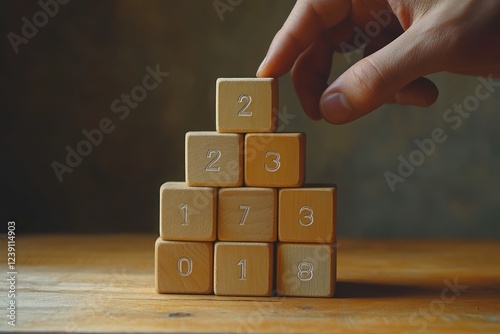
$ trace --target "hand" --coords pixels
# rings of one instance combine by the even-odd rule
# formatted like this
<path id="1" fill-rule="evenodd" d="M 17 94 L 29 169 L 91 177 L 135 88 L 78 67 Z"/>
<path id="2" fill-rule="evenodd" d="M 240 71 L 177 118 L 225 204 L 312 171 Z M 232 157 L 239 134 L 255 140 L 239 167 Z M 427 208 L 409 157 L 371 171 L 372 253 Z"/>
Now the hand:
<path id="1" fill-rule="evenodd" d="M 318 120 L 322 118 L 333 124 L 340 124 L 352 121 L 387 103 L 396 103 L 404 105 L 431 106 L 438 98 L 438 89 L 432 82 L 422 76 L 442 71 L 474 75 L 500 76 L 500 1 L 494 0 L 298 0 L 288 18 L 271 43 L 268 53 L 257 73 L 257 77 L 280 77 L 291 69 L 292 81 L 305 112 L 313 119 Z M 361 42 L 365 42 L 364 57 L 339 76 L 330 86 L 327 82 L 332 64 L 332 56 L 334 52 L 352 51 Z"/>

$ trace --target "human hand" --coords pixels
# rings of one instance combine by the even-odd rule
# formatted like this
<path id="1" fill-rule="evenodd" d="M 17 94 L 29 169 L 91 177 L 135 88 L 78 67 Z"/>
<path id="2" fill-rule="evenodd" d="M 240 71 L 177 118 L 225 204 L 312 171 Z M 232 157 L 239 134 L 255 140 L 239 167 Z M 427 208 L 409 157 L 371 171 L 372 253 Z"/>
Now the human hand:
<path id="1" fill-rule="evenodd" d="M 430 106 L 435 102 L 439 94 L 436 85 L 422 76 L 443 71 L 473 75 L 500 76 L 500 1 L 493 0 L 298 0 L 288 18 L 271 43 L 268 52 L 257 73 L 257 77 L 280 77 L 291 69 L 292 81 L 303 108 L 309 117 L 315 120 L 323 119 L 335 125 L 350 122 L 369 113 L 383 104 L 394 103 L 403 105 Z M 332 64 L 333 52 L 351 51 L 361 33 L 365 34 L 365 57 L 350 67 L 331 84 L 327 83 Z"/>

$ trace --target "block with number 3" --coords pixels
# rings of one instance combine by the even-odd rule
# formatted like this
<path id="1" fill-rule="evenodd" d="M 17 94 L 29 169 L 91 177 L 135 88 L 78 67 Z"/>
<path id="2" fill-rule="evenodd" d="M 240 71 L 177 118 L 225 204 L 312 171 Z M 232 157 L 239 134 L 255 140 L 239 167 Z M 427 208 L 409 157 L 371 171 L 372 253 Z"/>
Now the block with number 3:
<path id="1" fill-rule="evenodd" d="M 301 133 L 277 133 L 273 134 L 247 134 L 245 137 L 245 186 L 266 187 L 299 187 L 303 185 L 305 173 L 305 134 Z"/>
<path id="2" fill-rule="evenodd" d="M 281 189 L 279 193 L 279 240 L 284 242 L 323 243 L 331 243 L 336 241 L 336 199 L 337 195 L 335 186 L 329 187 L 313 187 Z"/>
<path id="3" fill-rule="evenodd" d="M 217 83 L 216 106 L 216 127 L 218 132 L 244 133 L 255 132 L 273 132 L 276 130 L 278 117 L 278 80 L 271 78 L 218 78 Z"/>
<path id="4" fill-rule="evenodd" d="M 336 251 L 333 245 L 329 244 L 299 244 L 279 243 L 277 251 L 277 287 L 278 293 L 287 296 L 318 297 L 330 297 L 334 294 L 336 278 Z"/>
<path id="5" fill-rule="evenodd" d="M 270 296 L 272 291 L 273 283 L 273 244 L 269 243 L 248 243 L 226 242 L 218 242 L 215 246 L 214 285 L 214 294 L 219 295 L 244 296 Z"/>

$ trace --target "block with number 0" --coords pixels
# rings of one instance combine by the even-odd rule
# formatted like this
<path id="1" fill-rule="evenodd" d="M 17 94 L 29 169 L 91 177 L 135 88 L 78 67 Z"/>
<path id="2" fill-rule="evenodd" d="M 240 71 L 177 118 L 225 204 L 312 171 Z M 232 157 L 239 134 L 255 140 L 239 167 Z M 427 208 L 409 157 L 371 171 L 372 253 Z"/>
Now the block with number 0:
<path id="1" fill-rule="evenodd" d="M 155 245 L 155 282 L 157 293 L 207 294 L 213 293 L 213 243 L 209 242 L 189 242 L 167 241 L 158 238 Z"/>
<path id="2" fill-rule="evenodd" d="M 223 188 L 219 190 L 218 197 L 218 239 L 222 241 L 238 241 L 271 242 L 276 241 L 277 233 L 277 189 L 269 188 L 260 188 L 244 187 L 242 188 Z"/>
<path id="3" fill-rule="evenodd" d="M 332 244 L 299 244 L 279 243 L 277 251 L 277 289 L 279 294 L 286 296 L 319 297 L 330 297 L 334 295 L 336 276 L 336 250 Z"/>
<path id="4" fill-rule="evenodd" d="M 186 181 L 189 186 L 198 186 L 231 187 L 241 186 L 243 182 L 243 135 L 239 134 L 226 134 L 214 132 L 187 132 L 185 146 L 186 154 L 185 164 L 186 172 Z"/>
<path id="5" fill-rule="evenodd" d="M 281 189 L 279 192 L 279 217 L 278 230 L 279 240 L 284 242 L 323 243 L 331 243 L 336 241 L 336 188 L 332 186 L 330 187 Z"/>
<path id="6" fill-rule="evenodd" d="M 216 105 L 216 128 L 218 132 L 244 133 L 253 132 L 273 132 L 277 129 L 278 113 L 278 80 L 271 78 L 219 78 L 217 82 Z"/>
<path id="7" fill-rule="evenodd" d="M 214 287 L 214 294 L 219 295 L 244 296 L 270 296 L 273 288 L 273 244 L 269 243 L 248 243 L 226 242 L 217 242 L 215 246 Z"/>
<path id="8" fill-rule="evenodd" d="M 203 241 L 211 241 L 215 240 L 216 234 L 217 188 L 203 187 L 189 187 L 183 182 L 165 182 L 160 189 L 160 237 L 164 240 L 180 240 Z"/>
<path id="9" fill-rule="evenodd" d="M 305 172 L 305 134 L 301 133 L 277 133 L 273 134 L 247 134 L 245 137 L 245 185 L 259 187 L 299 187 L 303 185 Z"/>

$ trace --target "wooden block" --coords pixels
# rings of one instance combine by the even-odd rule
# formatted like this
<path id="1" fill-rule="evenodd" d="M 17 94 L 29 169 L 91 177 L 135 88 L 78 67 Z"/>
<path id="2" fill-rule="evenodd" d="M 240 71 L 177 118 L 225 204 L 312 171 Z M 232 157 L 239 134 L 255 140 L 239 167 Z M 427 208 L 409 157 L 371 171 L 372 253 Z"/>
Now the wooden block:
<path id="1" fill-rule="evenodd" d="M 277 190 L 272 188 L 256 188 L 246 187 L 244 188 L 225 188 L 219 190 L 218 201 L 218 239 L 222 241 L 238 241 L 271 242 L 276 241 L 277 217 Z"/>
<path id="2" fill-rule="evenodd" d="M 217 82 L 216 105 L 216 128 L 218 132 L 244 133 L 251 132 L 272 132 L 276 131 L 278 119 L 278 80 L 270 78 L 219 78 Z"/>
<path id="3" fill-rule="evenodd" d="M 270 296 L 272 291 L 273 281 L 273 245 L 270 243 L 247 243 L 225 242 L 217 242 L 215 246 L 214 291 L 216 295 L 249 296 Z"/>
<path id="4" fill-rule="evenodd" d="M 277 287 L 278 293 L 287 296 L 320 297 L 330 297 L 334 294 L 336 275 L 336 251 L 333 245 L 327 244 L 297 244 L 279 243 L 277 253 Z"/>
<path id="5" fill-rule="evenodd" d="M 211 186 L 230 187 L 241 186 L 243 182 L 243 136 L 239 134 L 222 134 L 215 132 L 188 132 L 186 135 L 186 181 L 189 186 Z"/>
<path id="6" fill-rule="evenodd" d="M 213 271 L 213 243 L 209 242 L 187 242 L 165 241 L 158 237 L 155 246 L 155 282 L 157 293 L 209 294 L 212 293 Z"/>
<path id="7" fill-rule="evenodd" d="M 245 137 L 245 183 L 248 186 L 263 187 L 299 187 L 303 185 L 305 172 L 305 134 L 301 133 L 281 133 L 279 134 L 247 134 Z"/>
<path id="8" fill-rule="evenodd" d="M 336 241 L 336 187 L 323 187 L 321 188 L 304 188 L 282 189 L 279 192 L 279 211 L 278 234 L 280 241 L 291 242 L 331 243 Z"/>
<path id="9" fill-rule="evenodd" d="M 216 234 L 217 188 L 203 187 L 188 187 L 186 183 L 182 182 L 167 182 L 162 185 L 160 189 L 160 237 L 164 240 L 180 240 L 203 241 L 211 241 L 215 240 Z"/>

